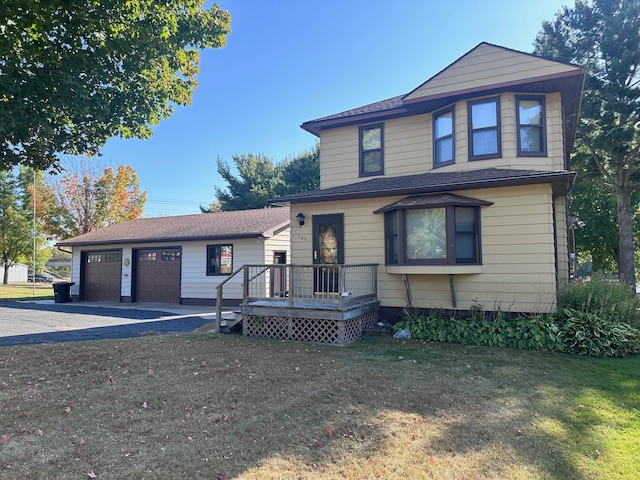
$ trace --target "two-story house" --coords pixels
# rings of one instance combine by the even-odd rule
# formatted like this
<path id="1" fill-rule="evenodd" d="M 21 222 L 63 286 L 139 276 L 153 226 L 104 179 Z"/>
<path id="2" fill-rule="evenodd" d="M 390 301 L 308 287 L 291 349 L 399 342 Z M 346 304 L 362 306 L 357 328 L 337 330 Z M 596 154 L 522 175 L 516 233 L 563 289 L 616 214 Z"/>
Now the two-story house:
<path id="1" fill-rule="evenodd" d="M 303 123 L 302 127 L 320 138 L 321 189 L 273 200 L 276 204 L 291 205 L 291 264 L 378 264 L 376 293 L 383 318 L 396 319 L 404 307 L 467 310 L 480 307 L 486 311 L 523 312 L 550 312 L 556 310 L 558 287 L 570 279 L 569 223 L 566 203 L 576 175 L 568 165 L 578 120 L 585 72 L 578 67 L 483 42 L 408 94 Z"/>

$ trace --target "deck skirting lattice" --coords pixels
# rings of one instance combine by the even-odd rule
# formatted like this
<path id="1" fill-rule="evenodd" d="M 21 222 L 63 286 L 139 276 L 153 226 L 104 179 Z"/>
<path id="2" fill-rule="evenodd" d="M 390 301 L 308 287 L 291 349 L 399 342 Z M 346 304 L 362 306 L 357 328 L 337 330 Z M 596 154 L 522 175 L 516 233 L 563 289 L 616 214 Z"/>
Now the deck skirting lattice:
<path id="1" fill-rule="evenodd" d="M 243 335 L 248 336 L 253 336 L 297 341 L 344 345 L 359 339 L 367 329 L 371 328 L 377 320 L 378 314 L 377 309 L 351 318 L 343 319 L 327 319 L 309 318 L 294 316 L 270 316 L 250 314 L 243 314 Z"/>

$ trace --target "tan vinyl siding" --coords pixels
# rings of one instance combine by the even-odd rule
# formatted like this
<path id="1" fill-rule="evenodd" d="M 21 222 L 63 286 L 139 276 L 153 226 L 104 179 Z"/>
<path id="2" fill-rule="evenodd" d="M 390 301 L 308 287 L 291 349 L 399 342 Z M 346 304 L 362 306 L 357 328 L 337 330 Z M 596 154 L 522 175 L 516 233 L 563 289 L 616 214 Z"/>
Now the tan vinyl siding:
<path id="1" fill-rule="evenodd" d="M 459 60 L 450 65 L 442 72 L 436 75 L 407 96 L 407 100 L 447 94 L 460 91 L 476 90 L 485 87 L 535 79 L 551 75 L 563 74 L 578 71 L 577 67 L 556 62 L 485 44 L 482 44 Z"/>
<path id="2" fill-rule="evenodd" d="M 569 281 L 569 255 L 568 226 L 568 222 L 566 206 L 566 197 L 560 197 L 556 199 L 556 227 L 558 259 L 558 280 L 561 286 Z"/>
<path id="3" fill-rule="evenodd" d="M 547 156 L 538 157 L 534 156 L 518 157 L 517 152 L 516 93 L 505 93 L 500 96 L 501 118 L 502 157 L 488 160 L 468 161 L 468 140 L 467 101 L 458 101 L 455 106 L 455 164 L 433 169 L 432 134 L 432 114 L 421 114 L 384 121 L 384 165 L 386 177 L 410 175 L 432 171 L 440 172 L 490 168 L 502 168 L 525 169 L 543 171 L 556 171 L 564 169 L 564 153 L 560 94 L 556 93 L 546 95 L 545 104 L 547 143 Z M 321 189 L 350 184 L 368 179 L 359 177 L 358 126 L 349 126 L 321 131 Z"/>
<path id="4" fill-rule="evenodd" d="M 481 207 L 482 273 L 460 274 L 454 276 L 458 309 L 469 309 L 476 301 L 489 310 L 496 308 L 518 312 L 550 311 L 555 309 L 555 293 L 556 289 L 553 220 L 551 208 L 552 196 L 550 184 L 453 192 L 464 196 L 495 202 L 491 207 Z M 345 233 L 345 263 L 379 263 L 378 294 L 382 306 L 403 307 L 407 305 L 407 297 L 401 274 L 387 273 L 384 263 L 384 216 L 373 211 L 403 198 L 396 197 L 296 205 L 295 211 L 303 211 L 309 220 L 303 227 L 292 229 L 292 263 L 311 264 L 312 226 L 311 217 L 315 214 L 344 213 Z M 425 265 L 423 274 L 408 274 L 414 306 L 424 308 L 453 308 L 448 274 L 429 274 L 430 268 Z"/>
<path id="5" fill-rule="evenodd" d="M 358 160 L 359 152 L 358 139 L 358 126 L 351 126 L 323 131 L 320 140 L 320 176 L 321 180 L 320 185 L 322 189 L 342 184 L 351 183 L 361 180 L 359 177 L 359 165 Z"/>
<path id="6" fill-rule="evenodd" d="M 561 170 L 565 168 L 564 163 L 564 152 L 563 117 L 561 105 L 561 97 L 560 93 L 554 93 L 546 96 L 546 115 L 547 149 L 547 155 L 552 161 L 551 170 Z"/>
<path id="7" fill-rule="evenodd" d="M 406 117 L 385 122 L 385 176 L 398 176 L 409 175 L 430 170 L 432 166 L 431 149 L 432 136 L 431 121 L 431 114 Z"/>

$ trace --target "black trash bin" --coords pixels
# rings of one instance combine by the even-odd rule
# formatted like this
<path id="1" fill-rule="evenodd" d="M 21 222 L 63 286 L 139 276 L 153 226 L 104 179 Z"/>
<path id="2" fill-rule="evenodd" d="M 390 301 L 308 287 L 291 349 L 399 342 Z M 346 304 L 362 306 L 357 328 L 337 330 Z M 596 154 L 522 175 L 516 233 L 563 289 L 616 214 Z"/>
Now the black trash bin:
<path id="1" fill-rule="evenodd" d="M 70 290 L 71 286 L 75 284 L 75 282 L 57 282 L 53 284 L 53 286 L 55 303 L 67 303 L 72 301 L 70 294 Z"/>

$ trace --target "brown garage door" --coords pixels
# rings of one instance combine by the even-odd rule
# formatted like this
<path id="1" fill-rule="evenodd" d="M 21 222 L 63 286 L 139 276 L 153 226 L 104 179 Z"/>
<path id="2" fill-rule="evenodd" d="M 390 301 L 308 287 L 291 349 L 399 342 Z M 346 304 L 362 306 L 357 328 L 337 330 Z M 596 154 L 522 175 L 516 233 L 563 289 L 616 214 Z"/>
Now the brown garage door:
<path id="1" fill-rule="evenodd" d="M 136 251 L 136 268 L 135 277 L 136 293 L 135 302 L 157 302 L 180 303 L 180 283 L 181 261 L 181 252 L 179 248 L 167 248 L 163 249 L 142 249 Z"/>
<path id="2" fill-rule="evenodd" d="M 83 252 L 83 259 L 84 271 L 82 284 L 83 294 L 83 299 L 87 301 L 120 301 L 121 285 L 121 260 L 122 256 L 121 251 L 93 251 L 91 252 Z"/>

